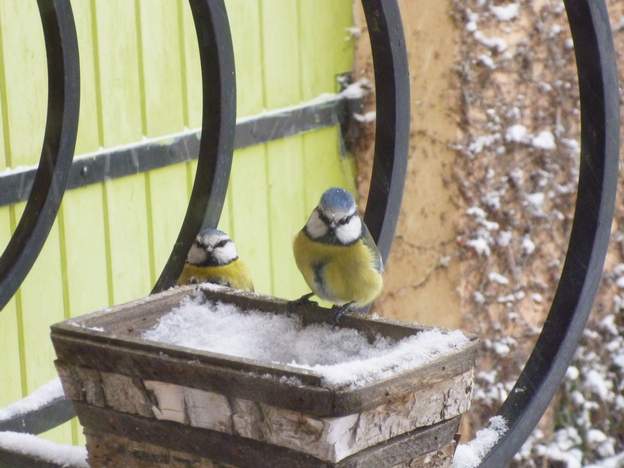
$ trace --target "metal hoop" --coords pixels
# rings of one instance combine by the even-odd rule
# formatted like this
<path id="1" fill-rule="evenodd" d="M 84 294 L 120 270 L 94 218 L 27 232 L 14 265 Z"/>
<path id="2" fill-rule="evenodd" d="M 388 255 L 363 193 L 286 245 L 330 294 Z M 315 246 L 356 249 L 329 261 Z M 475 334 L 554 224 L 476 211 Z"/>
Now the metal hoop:
<path id="1" fill-rule="evenodd" d="M 409 141 L 410 107 L 409 73 L 404 35 L 398 4 L 395 0 L 361 0 L 367 22 L 372 50 L 376 87 L 376 120 L 375 143 L 373 168 L 365 215 L 365 221 L 382 254 L 383 260 L 387 261 L 400 211 L 407 166 L 407 158 Z"/>
<path id="2" fill-rule="evenodd" d="M 236 91 L 233 47 L 226 9 L 223 0 L 189 0 L 192 10 L 199 46 L 202 74 L 203 105 L 202 128 L 198 164 L 192 193 L 181 229 L 171 254 L 152 292 L 156 293 L 174 285 L 183 267 L 186 256 L 194 238 L 202 227 L 216 227 L 224 204 L 231 166 L 236 122 Z"/>
<path id="3" fill-rule="evenodd" d="M 581 97 L 582 149 L 577 205 L 566 261 L 551 310 L 535 348 L 519 379 L 500 412 L 508 421 L 510 429 L 485 458 L 481 467 L 501 467 L 510 460 L 538 421 L 561 381 L 581 335 L 597 289 L 607 248 L 616 187 L 619 140 L 618 90 L 613 48 L 606 7 L 601 0 L 566 0 L 566 7 L 575 44 Z M 398 216 L 406 169 L 409 116 L 409 84 L 405 48 L 397 1 L 362 0 L 371 37 L 376 81 L 384 84 L 377 89 L 377 123 L 374 167 L 365 219 L 385 258 L 388 254 Z M 223 203 L 230 168 L 234 125 L 226 122 L 235 113 L 207 117 L 214 105 L 235 108 L 233 94 L 226 94 L 227 79 L 224 73 L 212 75 L 206 65 L 224 70 L 233 69 L 233 60 L 227 61 L 218 47 L 225 34 L 230 41 L 229 30 L 210 21 L 211 14 L 224 14 L 221 1 L 217 7 L 207 0 L 190 0 L 200 43 L 204 92 L 204 118 L 200 155 L 212 154 L 212 165 L 206 156 L 201 158 L 193 191 L 183 226 L 171 256 L 155 289 L 161 289 L 175 281 L 193 237 L 201 225 L 216 225 Z M 207 98 L 207 80 L 216 77 L 217 89 L 211 97 Z M 206 136 L 211 130 L 218 143 L 211 154 Z M 209 47 L 216 47 L 219 54 L 216 62 L 209 62 Z M 199 20 L 211 33 L 202 37 Z M 200 194 L 202 183 L 210 189 Z M 216 99 L 208 107 L 206 99 Z"/>
<path id="4" fill-rule="evenodd" d="M 0 258 L 0 310 L 4 307 L 15 293 L 32 267 L 42 248 L 53 224 L 65 190 L 74 152 L 77 134 L 80 98 L 80 82 L 78 49 L 76 31 L 71 6 L 69 0 L 37 0 L 43 28 L 46 51 L 48 75 L 48 99 L 45 135 L 39 163 L 30 195 L 22 216 L 14 233 Z"/>
<path id="5" fill-rule="evenodd" d="M 614 206 L 618 172 L 619 137 L 619 98 L 615 57 L 607 8 L 603 0 L 564 0 L 574 42 L 578 73 L 581 110 L 581 163 L 574 219 L 566 258 L 554 300 L 540 336 L 530 357 L 513 389 L 498 413 L 508 421 L 509 430 L 489 452 L 480 466 L 495 468 L 506 465 L 520 448 L 541 417 L 564 377 L 582 335 L 598 287 L 607 250 Z"/>
<path id="6" fill-rule="evenodd" d="M 203 98 L 203 117 L 198 166 L 192 194 L 181 230 L 170 257 L 155 287 L 155 291 L 165 289 L 174 283 L 182 267 L 190 244 L 202 225 L 217 226 L 226 192 L 233 152 L 236 111 L 235 76 L 232 42 L 225 6 L 222 0 L 189 0 L 192 9 L 198 40 L 202 70 Z M 59 398 L 38 409 L 0 423 L 0 430 L 9 430 L 39 434 L 68 421 L 75 415 L 70 400 Z M 65 19 L 64 27 L 74 24 L 68 0 L 55 0 L 54 5 L 61 4 L 68 9 L 58 9 L 55 18 Z M 39 0 L 40 8 L 51 6 L 46 0 Z M 71 167 L 72 144 L 69 158 L 63 169 Z M 37 178 L 31 196 L 37 195 Z M 49 214 L 51 226 L 55 216 L 55 211 Z M 46 34 L 46 46 L 56 38 L 49 39 Z M 75 56 L 77 61 L 77 45 L 75 41 Z M 49 96 L 55 95 L 50 88 Z M 80 101 L 76 92 L 76 103 Z M 66 48 L 66 53 L 73 53 Z M 59 203 L 62 192 L 58 196 Z M 53 195 L 58 194 L 52 190 Z"/>

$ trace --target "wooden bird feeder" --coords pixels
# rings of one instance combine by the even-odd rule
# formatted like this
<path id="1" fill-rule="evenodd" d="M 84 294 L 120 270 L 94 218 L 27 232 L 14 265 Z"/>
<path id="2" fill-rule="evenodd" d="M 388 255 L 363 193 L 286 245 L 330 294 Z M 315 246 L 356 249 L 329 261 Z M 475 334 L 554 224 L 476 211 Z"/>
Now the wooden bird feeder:
<path id="1" fill-rule="evenodd" d="M 303 327 L 315 324 L 332 323 L 333 314 L 313 304 L 294 307 L 286 301 L 220 288 L 190 286 L 171 290 L 136 301 L 63 322 L 52 327 L 52 338 L 58 358 L 56 364 L 67 397 L 72 400 L 80 422 L 85 427 L 90 466 L 213 466 L 268 467 L 353 467 L 450 466 L 460 418 L 470 405 L 477 340 L 472 337 L 461 347 L 434 357 L 425 364 L 357 386 L 329 387 L 317 373 L 296 367 L 241 358 L 146 340 L 141 335 L 157 324 L 160 318 L 187 298 L 235 304 L 240 310 L 299 315 Z M 396 322 L 346 315 L 338 326 L 358 330 L 370 340 L 377 335 L 397 341 L 428 329 Z"/>

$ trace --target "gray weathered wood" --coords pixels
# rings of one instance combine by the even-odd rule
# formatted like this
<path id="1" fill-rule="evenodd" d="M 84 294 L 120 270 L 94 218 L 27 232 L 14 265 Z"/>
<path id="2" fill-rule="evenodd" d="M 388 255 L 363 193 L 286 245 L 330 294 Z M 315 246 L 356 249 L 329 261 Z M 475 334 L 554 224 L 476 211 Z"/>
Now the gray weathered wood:
<path id="1" fill-rule="evenodd" d="M 106 407 L 116 411 L 180 423 L 258 440 L 304 452 L 324 460 L 335 462 L 367 448 L 402 434 L 463 414 L 470 407 L 470 389 L 472 385 L 472 370 L 443 382 L 418 389 L 389 403 L 351 415 L 325 418 L 273 406 L 258 402 L 191 388 L 181 385 L 152 380 L 143 381 L 107 372 L 94 373 L 80 368 L 69 369 L 60 363 L 58 367 L 66 389 L 75 400 L 102 407 L 102 395 Z M 94 388 L 90 381 L 102 387 L 99 391 L 77 392 L 71 389 Z"/>
<path id="2" fill-rule="evenodd" d="M 195 455 L 219 463 L 228 463 L 241 468 L 309 468 L 336 467 L 347 468 L 380 467 L 392 467 L 412 460 L 418 456 L 436 451 L 446 446 L 456 433 L 459 423 L 459 417 L 397 437 L 387 443 L 372 447 L 337 463 L 330 463 L 293 450 L 211 430 L 195 428 L 167 421 L 154 421 L 143 417 L 108 411 L 83 404 L 76 403 L 77 413 L 82 423 L 87 427 L 87 442 L 90 453 L 98 451 L 90 447 L 99 443 L 99 435 L 104 438 L 111 434 L 117 437 L 153 445 L 183 453 Z"/>
<path id="3" fill-rule="evenodd" d="M 234 303 L 242 309 L 300 316 L 303 324 L 331 323 L 332 314 L 316 305 L 296 306 L 286 301 L 221 288 L 189 286 L 172 290 L 144 299 L 52 326 L 52 337 L 58 358 L 55 362 L 67 396 L 72 399 L 87 436 L 90 459 L 94 466 L 202 466 L 211 468 L 220 466 L 261 467 L 379 467 L 412 468 L 416 466 L 449 466 L 455 446 L 454 437 L 461 415 L 469 408 L 477 341 L 473 337 L 468 344 L 443 354 L 426 364 L 362 386 L 331 386 L 313 371 L 149 341 L 142 338 L 143 332 L 155 325 L 160 317 L 187 298 L 195 295 L 207 300 Z M 360 316 L 347 316 L 340 325 L 361 330 L 371 339 L 379 335 L 398 340 L 419 333 L 427 328 L 386 321 L 370 320 Z"/>
<path id="4" fill-rule="evenodd" d="M 149 342 L 137 337 L 154 322 L 153 318 L 161 315 L 187 296 L 199 293 L 196 286 L 166 292 L 103 312 L 89 315 L 86 319 L 75 319 L 52 326 L 52 338 L 60 362 L 110 372 L 118 372 L 127 376 L 176 383 L 182 382 L 191 387 L 242 398 L 255 399 L 264 403 L 302 411 L 320 416 L 341 416 L 355 413 L 391 401 L 415 388 L 427 386 L 461 374 L 472 368 L 476 351 L 476 340 L 464 348 L 441 356 L 428 364 L 377 383 L 354 389 L 325 388 L 321 378 L 313 372 L 288 366 L 266 363 L 160 343 Z M 291 313 L 291 303 L 248 294 L 235 293 L 227 288 L 200 291 L 212 300 L 235 302 L 240 306 L 268 312 Z M 417 333 L 424 328 L 370 320 L 359 317 L 349 317 L 340 326 L 353 326 L 365 331 L 395 338 Z M 316 306 L 306 306 L 296 310 L 308 321 L 320 322 L 329 320 L 327 311 Z M 281 377 L 296 378 L 301 384 L 289 384 Z M 104 331 L 94 330 L 88 327 L 101 327 Z M 132 323 L 127 326 L 126 319 Z"/>

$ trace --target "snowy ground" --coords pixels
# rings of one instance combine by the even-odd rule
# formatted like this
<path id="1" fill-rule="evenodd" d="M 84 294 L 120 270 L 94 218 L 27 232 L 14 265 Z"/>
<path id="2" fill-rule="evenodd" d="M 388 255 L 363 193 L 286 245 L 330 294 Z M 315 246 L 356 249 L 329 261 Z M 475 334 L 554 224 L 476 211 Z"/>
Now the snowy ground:
<path id="1" fill-rule="evenodd" d="M 456 19 L 462 30 L 462 63 L 458 70 L 462 99 L 463 138 L 455 146 L 459 156 L 455 180 L 466 208 L 460 236 L 463 304 L 466 327 L 484 338 L 471 415 L 473 427 L 482 427 L 507 396 L 530 351 L 553 298 L 568 240 L 575 201 L 580 151 L 578 89 L 573 46 L 563 2 L 557 0 L 500 2 L 491 0 L 455 0 Z M 600 289 L 589 326 L 562 388 L 540 425 L 516 457 L 515 467 L 559 466 L 572 468 L 624 466 L 624 283 L 624 204 L 620 185 L 612 240 Z M 617 0 L 608 1 L 617 53 L 624 58 L 624 4 Z"/>

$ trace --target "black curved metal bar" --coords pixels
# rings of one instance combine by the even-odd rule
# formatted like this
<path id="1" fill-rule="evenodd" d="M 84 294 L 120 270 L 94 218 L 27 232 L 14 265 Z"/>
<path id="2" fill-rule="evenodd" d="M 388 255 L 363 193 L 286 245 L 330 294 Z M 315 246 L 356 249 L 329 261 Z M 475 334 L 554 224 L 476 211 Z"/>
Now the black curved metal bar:
<path id="1" fill-rule="evenodd" d="M 0 420 L 0 431 L 23 432 L 33 434 L 40 434 L 56 427 L 71 419 L 75 415 L 74 412 L 72 402 L 64 397 L 59 397 L 49 402 L 33 411 L 22 413 L 6 420 Z"/>
<path id="2" fill-rule="evenodd" d="M 374 161 L 370 187 L 365 214 L 365 222 L 377 244 L 386 262 L 393 239 L 400 210 L 406 174 L 410 124 L 410 88 L 406 46 L 398 4 L 396 0 L 361 0 L 366 18 L 372 50 L 376 87 L 376 124 Z"/>
<path id="3" fill-rule="evenodd" d="M 191 196 L 181 229 L 170 256 L 152 292 L 156 293 L 174 285 L 183 267 L 186 256 L 193 240 L 202 227 L 216 227 L 224 204 L 231 166 L 236 122 L 236 90 L 234 58 L 231 34 L 226 9 L 223 0 L 189 0 L 193 15 L 199 46 L 202 74 L 203 109 L 201 138 L 197 170 Z"/>
<path id="4" fill-rule="evenodd" d="M 619 137 L 619 98 L 615 57 L 607 9 L 603 0 L 564 0 L 574 42 L 578 72 L 581 110 L 581 159 L 576 208 L 566 259 L 554 300 L 538 341 L 516 384 L 498 413 L 508 421 L 509 429 L 482 461 L 481 467 L 499 468 L 506 465 L 520 448 L 541 417 L 563 379 L 583 332 L 600 280 L 608 245 L 613 213 L 618 171 Z"/>
<path id="5" fill-rule="evenodd" d="M 170 257 L 155 287 L 155 291 L 165 289 L 173 285 L 180 272 L 193 239 L 202 226 L 216 226 L 223 206 L 230 172 L 236 123 L 236 95 L 234 61 L 231 37 L 225 6 L 222 0 L 189 0 L 192 9 L 198 39 L 202 69 L 203 95 L 203 119 L 197 171 L 191 198 L 181 230 Z M 50 402 L 45 406 L 6 421 L 0 421 L 0 430 L 9 430 L 38 434 L 64 423 L 75 415 L 70 401 L 61 398 Z M 69 5 L 68 0 L 58 0 L 53 4 L 62 3 Z M 64 167 L 71 168 L 71 157 Z M 39 0 L 40 5 L 49 5 L 45 0 Z M 36 194 L 37 185 L 33 185 L 32 194 Z M 49 95 L 55 94 L 50 90 Z"/>
<path id="6" fill-rule="evenodd" d="M 69 0 L 37 0 L 43 28 L 46 51 L 48 75 L 48 102 L 45 133 L 39 164 L 30 195 L 22 216 L 14 233 L 0 258 L 0 309 L 2 309 L 15 293 L 30 270 L 41 250 L 53 224 L 65 190 L 74 152 L 78 125 L 80 94 L 79 58 L 76 32 L 72 10 Z"/>

